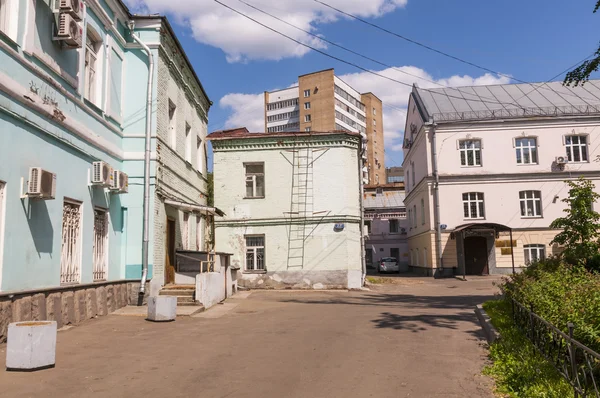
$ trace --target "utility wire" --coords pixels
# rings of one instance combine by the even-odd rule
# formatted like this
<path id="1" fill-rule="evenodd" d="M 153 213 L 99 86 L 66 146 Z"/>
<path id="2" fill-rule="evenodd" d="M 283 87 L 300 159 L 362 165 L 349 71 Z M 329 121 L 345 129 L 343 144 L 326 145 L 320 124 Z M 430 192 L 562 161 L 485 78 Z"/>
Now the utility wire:
<path id="1" fill-rule="evenodd" d="M 323 36 L 321 36 L 297 26 L 285 20 L 259 8 L 243 0 L 237 0 L 241 3 L 259 12 L 269 16 L 285 24 L 309 35 L 329 44 L 355 55 L 385 67 L 395 70 L 399 72 L 416 78 L 420 80 L 426 81 L 441 87 L 454 89 L 462 94 L 473 96 L 473 93 L 468 93 L 461 91 L 459 87 L 451 87 L 415 74 L 406 71 L 357 52 L 353 50 L 327 39 Z M 497 100 L 489 97 L 479 96 L 479 98 L 487 99 L 492 101 L 495 103 L 501 103 Z M 506 102 L 517 107 L 521 107 L 517 102 Z M 467 100 L 469 99 L 465 98 L 463 99 Z"/>
<path id="2" fill-rule="evenodd" d="M 215 2 L 228 9 L 262 26 L 269 30 L 286 38 L 296 43 L 337 61 L 354 67 L 374 75 L 399 84 L 410 87 L 414 85 L 384 75 L 368 69 L 357 64 L 343 59 L 323 51 L 304 43 L 261 22 L 228 5 L 225 4 L 218 0 L 214 0 Z M 516 104 L 498 101 L 486 101 L 480 98 L 479 102 L 504 105 L 514 105 Z M 455 96 L 447 93 L 443 93 L 446 97 L 459 99 L 465 101 L 470 101 L 466 97 Z M 436 92 L 428 89 L 419 88 L 422 90 L 436 94 Z M 517 107 L 524 109 L 521 105 Z M 473 98 L 472 101 L 477 100 Z"/>
<path id="3" fill-rule="evenodd" d="M 501 73 L 450 54 L 427 45 L 397 33 L 373 23 L 335 7 L 320 0 L 313 0 L 313 1 L 344 15 L 384 32 L 416 45 L 424 48 L 444 56 L 474 67 L 494 74 L 515 80 L 521 83 L 532 84 L 528 82 L 506 74 Z M 587 101 L 574 92 L 566 92 L 562 94 L 574 96 L 582 100 L 587 103 Z M 562 95 L 550 87 L 547 88 L 543 88 L 551 91 L 560 96 Z M 538 90 L 541 86 L 531 92 Z"/>

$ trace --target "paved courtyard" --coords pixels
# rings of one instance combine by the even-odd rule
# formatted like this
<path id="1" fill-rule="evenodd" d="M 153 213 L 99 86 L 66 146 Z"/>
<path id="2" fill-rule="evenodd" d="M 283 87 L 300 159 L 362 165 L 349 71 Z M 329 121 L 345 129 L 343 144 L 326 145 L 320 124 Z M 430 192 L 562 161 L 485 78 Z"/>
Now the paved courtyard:
<path id="1" fill-rule="evenodd" d="M 1 397 L 193 397 L 491 397 L 491 382 L 479 373 L 485 362 L 485 351 L 480 330 L 473 312 L 473 306 L 492 297 L 496 291 L 491 278 L 474 278 L 464 283 L 456 279 L 438 280 L 419 278 L 396 279 L 394 284 L 373 287 L 371 291 L 353 292 L 256 291 L 245 298 L 234 298 L 196 317 L 179 318 L 173 323 L 149 323 L 142 318 L 112 315 L 87 322 L 58 334 L 57 364 L 55 368 L 32 373 L 4 372 L 6 345 L 0 345 L 0 393 Z"/>

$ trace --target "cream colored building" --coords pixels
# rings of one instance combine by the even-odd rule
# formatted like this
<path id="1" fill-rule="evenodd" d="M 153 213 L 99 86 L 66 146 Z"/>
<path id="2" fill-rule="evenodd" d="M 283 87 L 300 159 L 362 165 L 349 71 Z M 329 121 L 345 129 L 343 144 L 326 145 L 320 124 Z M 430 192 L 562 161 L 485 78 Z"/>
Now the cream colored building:
<path id="1" fill-rule="evenodd" d="M 568 187 L 563 181 L 583 176 L 594 181 L 600 193 L 600 170 L 597 162 L 600 155 L 600 81 L 594 79 L 582 87 L 566 88 L 559 83 L 523 84 L 433 89 L 425 90 L 415 86 L 410 95 L 404 140 L 406 204 L 409 223 L 408 234 L 409 260 L 413 269 L 428 275 L 507 273 L 512 272 L 513 262 L 516 269 L 534 260 L 561 251 L 559 247 L 549 245 L 557 231 L 549 229 L 550 222 L 564 214 L 565 203 L 560 201 L 568 196 Z"/>
<path id="2" fill-rule="evenodd" d="M 360 172 L 360 157 L 361 135 L 350 132 L 310 132 L 250 133 L 244 128 L 211 133 L 208 137 L 212 144 L 214 156 L 214 183 L 215 201 L 226 215 L 217 220 L 215 226 L 216 250 L 231 253 L 231 266 L 239 268 L 238 281 L 239 285 L 255 288 L 358 288 L 362 285 L 365 271 L 362 250 L 362 188 Z"/>
<path id="3" fill-rule="evenodd" d="M 359 132 L 366 141 L 365 150 L 363 156 L 365 161 L 364 184 L 385 184 L 384 143 L 382 101 L 372 93 L 360 93 L 334 74 L 333 68 L 317 72 L 299 76 L 297 86 L 271 92 L 265 92 L 265 131 L 272 133 L 278 132 L 311 131 L 331 131 L 338 130 L 342 131 Z"/>

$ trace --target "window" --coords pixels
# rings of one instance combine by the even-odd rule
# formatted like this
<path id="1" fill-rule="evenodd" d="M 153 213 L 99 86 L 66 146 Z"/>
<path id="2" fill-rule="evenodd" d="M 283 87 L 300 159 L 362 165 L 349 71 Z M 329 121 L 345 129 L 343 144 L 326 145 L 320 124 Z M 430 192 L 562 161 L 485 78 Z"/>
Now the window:
<path id="1" fill-rule="evenodd" d="M 101 38 L 93 29 L 88 27 L 86 36 L 85 59 L 85 76 L 84 97 L 88 100 L 94 103 L 97 103 L 97 90 L 96 90 L 98 83 L 102 80 L 101 78 L 97 81 L 98 70 L 102 61 L 98 62 L 99 54 L 101 47 Z"/>
<path id="2" fill-rule="evenodd" d="M 414 265 L 413 250 L 410 250 L 410 265 Z"/>
<path id="3" fill-rule="evenodd" d="M 267 117 L 267 122 L 274 122 L 284 120 L 288 120 L 292 118 L 298 117 L 299 113 L 300 112 L 296 110 L 296 111 L 280 113 L 279 114 L 271 115 Z"/>
<path id="4" fill-rule="evenodd" d="M 424 200 L 422 197 L 421 202 L 421 219 L 423 226 L 425 223 L 425 211 Z"/>
<path id="5" fill-rule="evenodd" d="M 265 195 L 264 165 L 263 162 L 259 164 L 245 164 L 246 184 L 246 198 L 263 198 Z"/>
<path id="6" fill-rule="evenodd" d="M 541 198 L 541 191 L 522 191 L 519 192 L 521 212 L 521 217 L 542 217 Z"/>
<path id="7" fill-rule="evenodd" d="M 94 218 L 93 263 L 93 280 L 98 281 L 107 280 L 108 252 L 108 214 L 106 209 L 94 209 Z"/>
<path id="8" fill-rule="evenodd" d="M 383 195 L 383 188 L 379 187 L 377 187 L 376 190 L 376 195 Z"/>
<path id="9" fill-rule="evenodd" d="M 419 266 L 420 259 L 419 258 L 419 249 L 417 249 L 419 248 L 415 249 L 415 260 L 416 266 Z"/>
<path id="10" fill-rule="evenodd" d="M 310 122 L 311 120 L 311 116 L 312 115 L 308 114 L 306 115 L 305 116 L 305 122 Z"/>
<path id="11" fill-rule="evenodd" d="M 463 140 L 459 142 L 461 166 L 481 166 L 481 140 Z"/>
<path id="12" fill-rule="evenodd" d="M 415 204 L 413 207 L 413 216 L 414 226 L 416 229 L 417 225 L 417 209 Z"/>
<path id="13" fill-rule="evenodd" d="M 423 266 L 426 267 L 428 266 L 427 249 L 425 247 L 423 250 Z"/>
<path id="14" fill-rule="evenodd" d="M 396 219 L 390 219 L 389 222 L 389 232 L 392 233 L 398 233 L 399 231 L 399 221 Z"/>
<path id="15" fill-rule="evenodd" d="M 299 122 L 294 122 L 292 123 L 288 123 L 288 124 L 270 127 L 267 128 L 268 133 L 274 133 L 288 131 L 298 131 L 299 126 Z"/>
<path id="16" fill-rule="evenodd" d="M 410 163 L 412 164 L 412 187 L 414 188 L 416 182 L 415 173 L 415 168 L 414 163 Z"/>
<path id="17" fill-rule="evenodd" d="M 516 154 L 517 164 L 537 164 L 538 160 L 537 155 L 537 151 L 536 138 L 519 138 L 515 140 Z"/>
<path id="18" fill-rule="evenodd" d="M 574 135 L 572 136 L 566 136 L 565 139 L 566 152 L 567 156 L 569 162 L 588 162 L 587 143 L 587 136 L 580 136 Z"/>
<path id="19" fill-rule="evenodd" d="M 190 213 L 185 212 L 187 213 L 183 213 L 182 237 L 182 246 L 183 250 L 188 250 L 190 249 L 189 238 L 189 221 Z"/>
<path id="20" fill-rule="evenodd" d="M 9 1 L 7 0 L 0 0 L 0 31 L 5 32 L 3 33 L 8 33 L 9 19 Z"/>
<path id="21" fill-rule="evenodd" d="M 202 232 L 202 218 L 200 214 L 196 214 L 196 250 L 198 251 L 202 251 L 203 247 Z"/>
<path id="22" fill-rule="evenodd" d="M 311 109 L 311 105 L 310 102 L 305 102 L 304 105 L 304 109 L 307 110 Z"/>
<path id="23" fill-rule="evenodd" d="M 392 257 L 396 259 L 396 261 L 399 261 L 400 257 L 399 248 L 391 248 L 390 251 L 390 257 Z"/>
<path id="24" fill-rule="evenodd" d="M 473 192 L 469 193 L 463 193 L 463 201 L 464 219 L 482 219 L 485 217 L 484 208 L 484 197 L 483 193 L 477 192 Z"/>
<path id="25" fill-rule="evenodd" d="M 405 190 L 408 191 L 410 187 L 410 176 L 407 171 L 406 179 Z"/>
<path id="26" fill-rule="evenodd" d="M 185 129 L 185 161 L 191 164 L 192 152 L 192 143 L 191 126 L 187 123 L 186 122 Z"/>
<path id="27" fill-rule="evenodd" d="M 524 246 L 524 256 L 525 264 L 528 265 L 535 262 L 545 259 L 545 246 L 542 244 L 529 244 Z"/>
<path id="28" fill-rule="evenodd" d="M 169 98 L 168 102 L 169 112 L 169 135 L 170 145 L 173 150 L 177 149 L 176 148 L 176 106 Z"/>
<path id="29" fill-rule="evenodd" d="M 370 220 L 365 220 L 364 223 L 364 232 L 365 234 L 369 234 L 371 233 L 371 229 L 372 225 Z"/>
<path id="30" fill-rule="evenodd" d="M 81 252 L 81 209 L 82 205 L 81 202 L 65 200 L 63 204 L 62 231 L 61 260 L 60 280 L 61 284 L 71 284 L 80 282 Z"/>
<path id="31" fill-rule="evenodd" d="M 265 240 L 264 236 L 245 236 L 246 244 L 246 271 L 254 271 L 259 270 L 264 271 L 265 269 L 264 261 L 265 245 L 264 244 Z"/>
<path id="32" fill-rule="evenodd" d="M 408 216 L 409 224 L 411 227 L 412 230 L 412 212 L 410 208 L 408 210 Z"/>
<path id="33" fill-rule="evenodd" d="M 311 127 L 306 127 L 305 130 L 305 132 L 310 132 L 311 131 Z"/>
<path id="34" fill-rule="evenodd" d="M 344 90 L 338 86 L 334 84 L 334 92 L 347 101 L 364 112 L 365 110 L 365 105 L 357 99 L 353 97 Z"/>
<path id="35" fill-rule="evenodd" d="M 376 115 L 376 108 L 373 108 L 372 111 L 373 115 Z"/>
<path id="36" fill-rule="evenodd" d="M 372 123 L 373 121 L 373 126 L 376 127 L 376 121 L 374 118 L 373 120 Z"/>
<path id="37" fill-rule="evenodd" d="M 304 97 L 306 98 L 310 97 L 310 89 L 306 89 L 308 90 L 304 90 Z"/>
<path id="38" fill-rule="evenodd" d="M 202 173 L 203 169 L 203 158 L 202 141 L 200 137 L 197 137 L 196 150 L 196 169 L 200 172 Z"/>
<path id="39" fill-rule="evenodd" d="M 299 103 L 299 98 L 295 98 L 293 99 L 280 101 L 267 104 L 267 110 L 269 111 L 281 109 L 283 108 L 294 107 Z"/>

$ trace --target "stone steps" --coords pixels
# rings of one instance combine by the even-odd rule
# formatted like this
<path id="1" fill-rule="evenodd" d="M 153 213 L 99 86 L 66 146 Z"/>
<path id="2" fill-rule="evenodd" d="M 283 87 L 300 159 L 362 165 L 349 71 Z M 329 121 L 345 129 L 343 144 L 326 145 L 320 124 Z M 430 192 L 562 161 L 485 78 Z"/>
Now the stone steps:
<path id="1" fill-rule="evenodd" d="M 195 285 L 168 285 L 159 291 L 159 295 L 164 296 L 172 296 L 177 297 L 177 306 L 196 306 L 200 307 L 200 304 L 194 300 L 195 290 Z"/>

